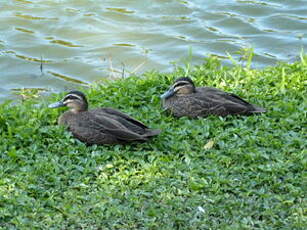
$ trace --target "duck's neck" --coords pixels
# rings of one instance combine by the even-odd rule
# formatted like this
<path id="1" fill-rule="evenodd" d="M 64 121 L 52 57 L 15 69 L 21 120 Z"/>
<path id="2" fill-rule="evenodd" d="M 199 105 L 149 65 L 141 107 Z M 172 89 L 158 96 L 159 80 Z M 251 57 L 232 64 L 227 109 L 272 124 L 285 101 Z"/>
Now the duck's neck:
<path id="1" fill-rule="evenodd" d="M 75 114 L 82 112 L 87 111 L 88 107 L 89 106 L 85 103 L 86 104 L 79 104 L 75 103 L 77 104 L 73 104 L 68 107 L 70 107 L 70 111 Z"/>
<path id="2" fill-rule="evenodd" d="M 81 109 L 77 108 L 79 109 L 75 108 L 73 108 L 69 110 L 71 113 L 76 114 L 87 111 L 86 109 Z"/>

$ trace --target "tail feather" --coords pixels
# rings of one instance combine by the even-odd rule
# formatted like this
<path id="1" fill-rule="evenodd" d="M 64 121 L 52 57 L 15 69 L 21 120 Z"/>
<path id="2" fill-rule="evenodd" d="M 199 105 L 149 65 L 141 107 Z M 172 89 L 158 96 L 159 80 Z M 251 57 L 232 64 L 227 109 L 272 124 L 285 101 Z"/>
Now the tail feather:
<path id="1" fill-rule="evenodd" d="M 252 113 L 264 113 L 267 111 L 263 108 L 255 105 L 253 105 L 253 110 L 249 111 Z"/>
<path id="2" fill-rule="evenodd" d="M 146 131 L 143 135 L 143 137 L 151 137 L 159 135 L 161 132 L 161 130 L 155 129 L 146 129 Z"/>

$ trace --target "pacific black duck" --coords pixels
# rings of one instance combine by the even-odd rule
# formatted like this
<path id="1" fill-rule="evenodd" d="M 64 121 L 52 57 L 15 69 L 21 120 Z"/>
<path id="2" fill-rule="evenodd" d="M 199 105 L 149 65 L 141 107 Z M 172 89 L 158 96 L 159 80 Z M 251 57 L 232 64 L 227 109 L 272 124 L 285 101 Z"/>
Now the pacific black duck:
<path id="1" fill-rule="evenodd" d="M 249 103 L 238 96 L 234 94 L 225 92 L 215 88 L 207 87 L 196 87 L 191 79 L 187 77 L 181 77 L 183 78 L 178 78 L 175 82 L 161 97 L 163 101 L 163 108 L 169 111 L 176 117 L 188 116 L 193 118 L 198 117 L 205 117 L 209 115 L 216 115 L 220 116 L 233 115 L 249 115 L 254 114 L 261 113 L 265 112 L 265 109 Z"/>
<path id="2" fill-rule="evenodd" d="M 70 108 L 70 110 L 63 113 L 58 120 L 58 124 L 67 126 L 68 128 L 77 139 L 90 145 L 95 144 L 101 145 L 102 144 L 111 144 L 124 143 L 136 141 L 145 141 L 154 136 L 159 135 L 160 130 L 149 129 L 146 125 L 122 112 L 111 108 L 99 108 L 91 110 L 88 110 L 88 103 L 85 95 L 79 91 L 71 91 L 60 101 L 49 105 L 49 108 L 56 108 L 65 106 Z"/>

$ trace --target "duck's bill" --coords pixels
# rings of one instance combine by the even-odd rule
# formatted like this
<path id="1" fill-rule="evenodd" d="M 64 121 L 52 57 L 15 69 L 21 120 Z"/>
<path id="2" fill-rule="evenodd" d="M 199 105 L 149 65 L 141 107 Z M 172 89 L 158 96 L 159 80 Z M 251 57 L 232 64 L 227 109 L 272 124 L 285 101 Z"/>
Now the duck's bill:
<path id="1" fill-rule="evenodd" d="M 175 92 L 173 88 L 170 89 L 160 96 L 161 99 L 166 99 L 170 97 L 175 94 Z"/>
<path id="2" fill-rule="evenodd" d="M 49 105 L 48 108 L 57 108 L 65 106 L 63 102 L 61 101 L 57 102 L 56 102 Z"/>

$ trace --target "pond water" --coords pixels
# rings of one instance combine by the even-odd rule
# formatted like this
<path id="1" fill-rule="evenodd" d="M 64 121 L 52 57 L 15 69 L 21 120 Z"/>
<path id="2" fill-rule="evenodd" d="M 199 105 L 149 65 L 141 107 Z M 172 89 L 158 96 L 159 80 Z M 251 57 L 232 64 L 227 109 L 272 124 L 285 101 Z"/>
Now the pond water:
<path id="1" fill-rule="evenodd" d="M 2 0 L 0 4 L 0 66 L 1 70 L 0 83 L 0 101 L 11 97 L 22 89 L 35 88 L 42 90 L 59 91 L 90 83 L 103 78 L 114 78 L 123 76 L 123 68 L 126 76 L 132 73 L 140 74 L 145 71 L 154 69 L 160 71 L 171 71 L 173 67 L 172 62 L 182 63 L 182 60 L 190 54 L 190 60 L 194 65 L 203 62 L 203 58 L 211 54 L 226 58 L 228 53 L 235 56 L 238 51 L 245 48 L 253 48 L 255 53 L 254 62 L 254 67 L 261 67 L 274 64 L 278 61 L 294 61 L 303 48 L 307 47 L 306 37 L 307 33 L 307 0 L 132 0 L 107 0 L 103 1 L 91 0 Z"/>

